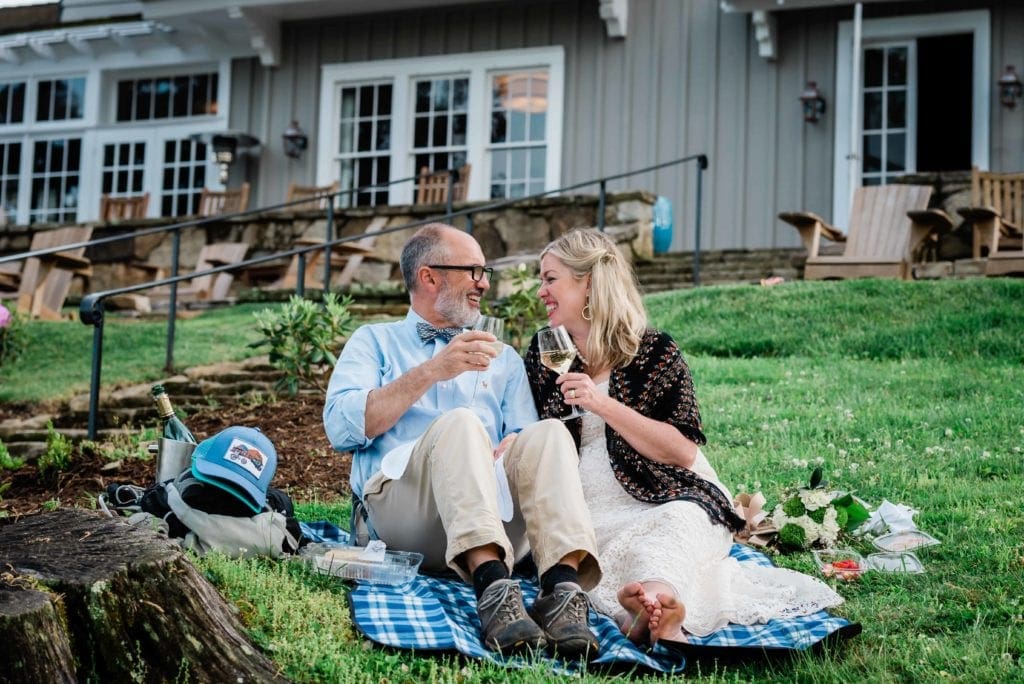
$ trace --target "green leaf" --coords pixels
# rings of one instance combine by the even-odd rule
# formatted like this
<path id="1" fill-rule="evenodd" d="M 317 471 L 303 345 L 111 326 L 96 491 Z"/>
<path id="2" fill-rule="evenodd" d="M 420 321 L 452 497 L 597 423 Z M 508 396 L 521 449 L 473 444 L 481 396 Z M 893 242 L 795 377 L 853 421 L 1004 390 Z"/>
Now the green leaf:
<path id="1" fill-rule="evenodd" d="M 821 466 L 815 468 L 812 472 L 810 479 L 810 488 L 815 489 L 823 485 L 823 472 Z"/>
<path id="2" fill-rule="evenodd" d="M 864 522 L 869 519 L 870 514 L 864 506 L 854 499 L 851 504 L 845 507 L 848 517 L 846 525 L 844 529 L 849 532 L 854 530 Z"/>

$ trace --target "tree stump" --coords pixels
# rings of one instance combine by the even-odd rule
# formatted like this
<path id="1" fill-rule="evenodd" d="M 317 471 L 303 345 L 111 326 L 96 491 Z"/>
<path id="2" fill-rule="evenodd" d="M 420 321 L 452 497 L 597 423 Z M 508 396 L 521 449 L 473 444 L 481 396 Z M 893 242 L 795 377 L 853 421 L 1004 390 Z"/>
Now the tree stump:
<path id="1" fill-rule="evenodd" d="M 147 529 L 80 509 L 63 509 L 0 524 L 0 667 L 0 682 L 117 681 L 285 682 L 275 665 L 248 640 L 234 611 L 174 544 Z"/>

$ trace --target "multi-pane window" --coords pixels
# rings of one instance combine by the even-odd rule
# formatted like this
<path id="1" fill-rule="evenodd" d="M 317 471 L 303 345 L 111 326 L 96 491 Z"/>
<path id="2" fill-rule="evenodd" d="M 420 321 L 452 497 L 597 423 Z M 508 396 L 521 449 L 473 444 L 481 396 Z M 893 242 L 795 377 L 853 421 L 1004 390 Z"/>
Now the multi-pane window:
<path id="1" fill-rule="evenodd" d="M 101 193 L 111 195 L 137 195 L 144 192 L 145 142 L 140 142 L 104 144 L 101 174 Z"/>
<path id="2" fill-rule="evenodd" d="M 547 88 L 548 76 L 546 71 L 495 74 L 491 81 L 491 112 L 490 153 L 491 159 L 490 198 L 514 198 L 543 192 L 545 183 L 547 150 L 546 137 L 548 106 Z"/>
<path id="3" fill-rule="evenodd" d="M 161 216 L 182 216 L 196 213 L 201 192 L 206 182 L 207 154 L 207 144 L 190 139 L 165 140 L 161 204 Z"/>
<path id="4" fill-rule="evenodd" d="M 863 154 L 862 185 L 877 185 L 887 183 L 891 178 L 905 174 L 908 168 L 907 153 L 909 73 L 908 64 L 909 48 L 906 44 L 864 49 L 863 129 Z"/>
<path id="5" fill-rule="evenodd" d="M 75 221 L 78 203 L 81 157 L 81 138 L 65 138 L 34 141 L 33 148 L 31 186 L 30 223 L 41 221 L 50 222 L 66 222 Z"/>
<path id="6" fill-rule="evenodd" d="M 440 78 L 416 80 L 414 86 L 413 143 L 412 150 L 416 174 L 425 166 L 431 171 L 459 168 L 466 163 L 469 78 Z"/>
<path id="7" fill-rule="evenodd" d="M 19 172 L 21 160 L 21 142 L 0 142 L 0 204 L 1 214 L 6 215 L 10 221 L 15 217 L 17 208 L 19 181 Z"/>
<path id="8" fill-rule="evenodd" d="M 218 108 L 218 73 L 213 72 L 196 74 L 120 80 L 117 87 L 116 121 L 144 121 L 195 116 L 216 115 Z"/>
<path id="9" fill-rule="evenodd" d="M 342 87 L 340 93 L 339 140 L 340 186 L 343 191 L 387 183 L 390 176 L 391 124 L 393 86 L 389 83 L 368 83 Z M 367 206 L 387 203 L 389 189 L 385 184 L 380 187 L 342 195 L 342 206 Z"/>
<path id="10" fill-rule="evenodd" d="M 43 80 L 37 81 L 36 121 L 44 122 L 49 121 L 59 121 L 83 119 L 84 113 L 85 77 L 77 78 Z"/>
<path id="11" fill-rule="evenodd" d="M 0 125 L 22 123 L 24 118 L 26 83 L 22 82 L 0 82 Z"/>

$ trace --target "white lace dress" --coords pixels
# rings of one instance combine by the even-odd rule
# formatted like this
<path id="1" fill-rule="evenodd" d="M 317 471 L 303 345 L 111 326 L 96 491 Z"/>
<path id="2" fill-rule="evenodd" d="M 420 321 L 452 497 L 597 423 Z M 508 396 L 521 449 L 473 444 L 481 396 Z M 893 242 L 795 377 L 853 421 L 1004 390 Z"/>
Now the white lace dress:
<path id="1" fill-rule="evenodd" d="M 840 604 L 844 600 L 821 580 L 783 568 L 766 568 L 742 565 L 729 556 L 733 536 L 724 526 L 712 524 L 702 508 L 692 502 L 674 501 L 659 505 L 639 502 L 627 493 L 616 480 L 610 466 L 603 419 L 593 414 L 583 416 L 580 472 L 584 493 L 596 531 L 603 581 L 589 594 L 598 610 L 613 616 L 622 612 L 617 600 L 618 588 L 631 581 L 660 580 L 672 586 L 686 608 L 684 631 L 703 637 L 730 623 L 749 625 L 776 618 L 800 616 Z M 731 495 L 701 452 L 691 469 L 720 488 L 731 502 Z M 607 382 L 599 386 L 600 391 L 607 392 Z"/>

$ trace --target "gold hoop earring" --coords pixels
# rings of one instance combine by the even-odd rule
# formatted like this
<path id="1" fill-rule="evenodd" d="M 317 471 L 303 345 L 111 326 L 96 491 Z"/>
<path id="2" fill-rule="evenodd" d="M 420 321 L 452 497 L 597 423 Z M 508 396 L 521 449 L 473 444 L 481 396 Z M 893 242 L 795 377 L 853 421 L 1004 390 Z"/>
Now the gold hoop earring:
<path id="1" fill-rule="evenodd" d="M 592 320 L 592 313 L 590 305 L 590 299 L 589 295 L 587 295 L 585 304 L 582 310 L 581 315 L 584 320 L 588 321 Z"/>

